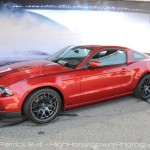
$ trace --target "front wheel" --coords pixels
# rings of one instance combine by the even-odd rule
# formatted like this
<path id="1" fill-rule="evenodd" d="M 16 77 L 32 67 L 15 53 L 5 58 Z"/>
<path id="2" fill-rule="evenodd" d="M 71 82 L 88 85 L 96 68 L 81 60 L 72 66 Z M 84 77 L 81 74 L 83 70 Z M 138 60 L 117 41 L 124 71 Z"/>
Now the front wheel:
<path id="1" fill-rule="evenodd" d="M 60 111 L 61 107 L 62 104 L 61 99 L 59 95 L 55 90 L 47 88 L 43 88 L 45 89 L 40 89 L 36 91 L 29 95 L 24 104 L 23 108 L 25 116 L 32 121 L 36 123 L 43 124 L 43 123 L 47 123 L 51 121 L 56 118 Z"/>
<path id="2" fill-rule="evenodd" d="M 147 75 L 143 77 L 137 86 L 134 92 L 134 96 L 141 99 L 148 101 L 149 101 L 150 95 L 150 75 Z"/>

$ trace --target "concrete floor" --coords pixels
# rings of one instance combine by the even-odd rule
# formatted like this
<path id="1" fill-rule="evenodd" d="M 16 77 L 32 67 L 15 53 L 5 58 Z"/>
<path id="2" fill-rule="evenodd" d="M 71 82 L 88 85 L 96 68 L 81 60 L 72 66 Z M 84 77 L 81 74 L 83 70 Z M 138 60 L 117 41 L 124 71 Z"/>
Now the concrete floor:
<path id="1" fill-rule="evenodd" d="M 29 121 L 23 121 L 19 119 L 13 120 L 1 120 L 0 125 L 0 150 L 26 149 L 30 150 L 42 149 L 51 150 L 55 149 L 72 150 L 110 150 L 133 150 L 142 149 L 146 150 L 150 149 L 150 104 L 141 100 L 134 98 L 129 96 L 122 98 L 109 101 L 72 110 L 61 113 L 53 122 L 45 125 L 38 125 L 33 123 Z"/>

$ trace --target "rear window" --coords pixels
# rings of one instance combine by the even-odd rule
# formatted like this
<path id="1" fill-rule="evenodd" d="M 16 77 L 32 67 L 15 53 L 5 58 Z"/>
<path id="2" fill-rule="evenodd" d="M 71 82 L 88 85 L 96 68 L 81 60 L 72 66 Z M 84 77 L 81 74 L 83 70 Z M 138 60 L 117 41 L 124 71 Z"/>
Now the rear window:
<path id="1" fill-rule="evenodd" d="M 133 52 L 133 59 L 136 60 L 144 59 L 146 57 L 142 54 L 137 52 Z"/>

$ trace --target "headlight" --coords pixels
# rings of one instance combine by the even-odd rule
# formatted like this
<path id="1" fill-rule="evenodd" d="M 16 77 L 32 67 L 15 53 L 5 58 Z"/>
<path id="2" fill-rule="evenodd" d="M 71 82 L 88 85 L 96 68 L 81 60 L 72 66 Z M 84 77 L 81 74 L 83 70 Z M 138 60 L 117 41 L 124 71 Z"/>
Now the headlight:
<path id="1" fill-rule="evenodd" d="M 4 87 L 0 87 L 0 94 L 9 95 L 9 96 L 13 95 L 13 92 L 8 88 Z"/>

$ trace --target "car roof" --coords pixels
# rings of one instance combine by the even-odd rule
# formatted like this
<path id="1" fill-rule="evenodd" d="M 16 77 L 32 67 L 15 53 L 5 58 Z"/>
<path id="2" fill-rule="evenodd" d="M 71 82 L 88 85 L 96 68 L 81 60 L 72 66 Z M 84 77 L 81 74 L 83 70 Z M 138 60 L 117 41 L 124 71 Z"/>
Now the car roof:
<path id="1" fill-rule="evenodd" d="M 83 47 L 88 48 L 93 50 L 102 49 L 126 49 L 126 50 L 130 48 L 120 46 L 116 46 L 104 45 L 80 45 L 76 47 Z"/>

